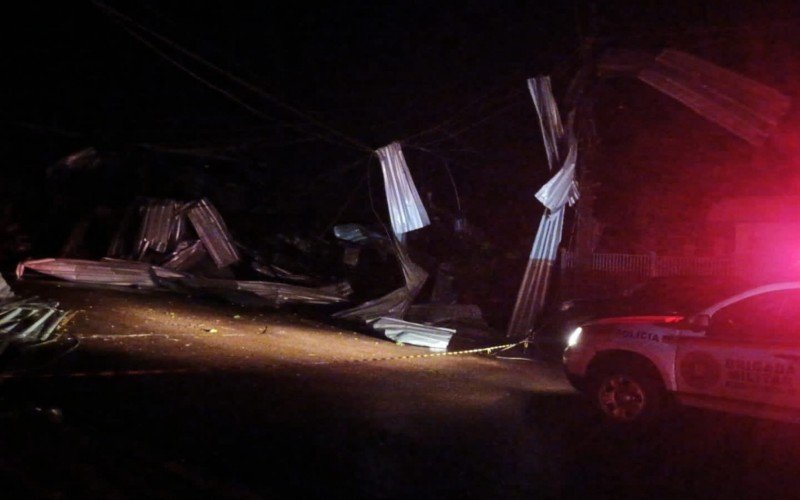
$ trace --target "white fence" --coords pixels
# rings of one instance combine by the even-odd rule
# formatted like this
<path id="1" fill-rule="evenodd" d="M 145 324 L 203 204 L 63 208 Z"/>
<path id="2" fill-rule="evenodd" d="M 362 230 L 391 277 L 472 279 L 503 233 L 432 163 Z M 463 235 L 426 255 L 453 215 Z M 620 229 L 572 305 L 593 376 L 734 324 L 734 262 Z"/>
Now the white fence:
<path id="1" fill-rule="evenodd" d="M 640 255 L 634 254 L 593 254 L 585 258 L 580 258 L 571 252 L 561 251 L 561 271 L 567 270 L 590 271 L 614 274 L 632 274 L 645 277 L 680 275 L 723 275 L 734 274 L 737 268 L 735 258 L 662 256 L 651 254 Z"/>
<path id="2" fill-rule="evenodd" d="M 723 276 L 737 274 L 742 262 L 730 257 L 696 257 L 662 256 L 655 254 L 594 254 L 584 257 L 579 257 L 572 252 L 562 251 L 560 255 L 560 264 L 561 296 L 571 297 L 602 294 L 628 286 L 651 277 L 666 276 L 691 275 Z"/>

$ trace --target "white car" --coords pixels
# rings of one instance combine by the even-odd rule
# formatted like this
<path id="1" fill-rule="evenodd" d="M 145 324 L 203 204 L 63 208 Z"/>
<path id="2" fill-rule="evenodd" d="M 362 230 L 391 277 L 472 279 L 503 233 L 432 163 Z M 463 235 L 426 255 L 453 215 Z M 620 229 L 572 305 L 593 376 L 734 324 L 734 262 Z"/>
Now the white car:
<path id="1" fill-rule="evenodd" d="M 644 316 L 601 319 L 581 326 L 571 334 L 563 358 L 565 371 L 571 383 L 589 396 L 608 418 L 619 423 L 648 420 L 658 417 L 670 402 L 746 415 L 800 423 L 800 282 L 785 282 L 755 287 L 711 304 L 690 316 Z"/>

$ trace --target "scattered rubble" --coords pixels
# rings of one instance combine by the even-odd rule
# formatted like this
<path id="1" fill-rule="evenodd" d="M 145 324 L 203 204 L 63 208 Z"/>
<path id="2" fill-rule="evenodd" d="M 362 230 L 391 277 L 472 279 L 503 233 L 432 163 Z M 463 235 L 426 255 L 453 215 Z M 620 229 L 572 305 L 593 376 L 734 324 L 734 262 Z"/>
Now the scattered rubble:
<path id="1" fill-rule="evenodd" d="M 12 348 L 25 348 L 43 344 L 53 340 L 57 337 L 55 333 L 57 327 L 66 316 L 68 312 L 58 309 L 58 302 L 39 300 L 35 298 L 19 299 L 14 296 L 4 279 L 0 275 L 0 360 Z"/>
<path id="2" fill-rule="evenodd" d="M 220 213 L 207 198 L 187 202 L 171 199 L 147 199 L 129 207 L 113 234 L 105 257 L 95 260 L 70 258 L 69 251 L 80 248 L 86 230 L 85 223 L 72 233 L 64 257 L 23 261 L 17 265 L 17 279 L 45 276 L 90 285 L 160 289 L 217 297 L 234 303 L 278 307 L 293 304 L 337 307 L 331 314 L 334 318 L 358 322 L 398 342 L 440 349 L 445 348 L 456 329 L 434 324 L 456 320 L 475 320 L 482 316 L 477 306 L 459 306 L 453 286 L 452 270 L 446 264 L 437 270 L 430 304 L 417 306 L 413 315 L 418 323 L 403 320 L 422 291 L 429 273 L 411 259 L 404 234 L 419 229 L 430 223 L 403 156 L 400 144 L 393 143 L 376 152 L 381 160 L 394 234 L 385 234 L 357 224 L 341 224 L 333 228 L 334 240 L 321 240 L 294 235 L 275 235 L 274 248 L 257 250 L 243 246 L 235 240 Z M 350 280 L 359 274 L 369 282 L 380 282 L 377 287 L 354 290 Z M 81 160 L 97 156 L 94 151 L 86 150 L 75 156 Z M 402 276 L 400 287 L 392 289 L 395 276 Z M 392 269 L 397 265 L 402 275 Z"/>
<path id="3" fill-rule="evenodd" d="M 459 295 L 450 263 L 423 256 L 419 260 L 434 273 L 433 285 L 426 288 L 430 273 L 411 258 L 407 234 L 430 226 L 431 220 L 416 187 L 399 142 L 393 142 L 374 152 L 380 162 L 391 229 L 380 233 L 354 223 L 334 226 L 335 242 L 322 242 L 296 235 L 276 235 L 276 252 L 249 249 L 236 242 L 218 210 L 207 198 L 185 202 L 169 199 L 149 200 L 128 210 L 112 239 L 106 257 L 99 261 L 68 258 L 87 235 L 88 220 L 78 220 L 65 246 L 66 258 L 33 260 L 18 264 L 18 278 L 36 273 L 80 283 L 176 290 L 222 297 L 227 300 L 279 307 L 289 304 L 340 306 L 331 316 L 364 324 L 399 342 L 435 347 L 447 344 L 455 330 L 439 327 L 461 321 L 483 322 L 478 306 L 458 303 Z M 660 91 L 754 145 L 762 144 L 789 109 L 791 99 L 760 83 L 680 51 L 666 50 L 655 56 L 626 51 L 608 52 L 590 72 L 628 74 Z M 564 99 L 568 109 L 560 110 L 552 91 L 550 77 L 542 76 L 527 80 L 539 121 L 551 178 L 535 195 L 545 208 L 506 332 L 517 339 L 530 334 L 546 301 L 564 224 L 566 208 L 575 204 L 579 196 L 577 181 L 579 132 L 576 126 L 577 99 Z M 385 273 L 386 288 L 371 294 L 353 288 L 351 280 L 372 251 L 380 255 L 387 268 L 396 261 L 402 273 L 402 283 L 396 283 L 390 271 Z M 95 169 L 100 161 L 97 150 L 87 147 L 62 161 L 68 169 Z M 469 234 L 469 226 L 459 210 L 453 226 L 454 234 Z M 337 269 L 324 269 L 333 247 L 337 249 Z M 428 304 L 415 304 L 427 289 Z M 586 82 L 577 77 L 572 87 L 582 87 Z M 384 278 L 382 270 L 376 270 L 375 281 Z"/>
<path id="4" fill-rule="evenodd" d="M 401 320 L 393 318 L 382 317 L 370 323 L 377 330 L 383 331 L 386 337 L 398 343 L 428 347 L 433 350 L 440 351 L 446 351 L 448 345 L 452 337 L 456 333 L 455 329 L 436 327 Z"/>

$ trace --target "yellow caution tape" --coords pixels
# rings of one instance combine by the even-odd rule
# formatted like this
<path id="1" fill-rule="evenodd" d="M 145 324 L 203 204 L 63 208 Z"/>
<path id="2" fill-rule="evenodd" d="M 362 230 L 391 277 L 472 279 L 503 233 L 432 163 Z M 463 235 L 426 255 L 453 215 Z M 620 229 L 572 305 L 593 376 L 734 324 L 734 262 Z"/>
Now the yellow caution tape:
<path id="1" fill-rule="evenodd" d="M 523 344 L 527 345 L 528 339 L 526 339 L 518 342 L 482 348 L 454 351 L 441 352 L 391 357 L 373 358 L 367 358 L 353 359 L 336 362 L 324 363 L 322 364 L 354 363 L 377 362 L 403 360 L 428 358 L 439 357 L 465 355 L 469 354 L 490 353 L 494 351 L 505 350 Z"/>

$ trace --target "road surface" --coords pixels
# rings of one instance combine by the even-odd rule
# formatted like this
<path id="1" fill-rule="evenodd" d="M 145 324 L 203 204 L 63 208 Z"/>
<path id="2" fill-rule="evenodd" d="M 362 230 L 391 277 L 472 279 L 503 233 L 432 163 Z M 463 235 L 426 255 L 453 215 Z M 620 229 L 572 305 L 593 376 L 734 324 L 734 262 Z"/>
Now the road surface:
<path id="1" fill-rule="evenodd" d="M 62 306 L 78 312 L 64 328 L 79 341 L 76 347 L 53 359 L 51 353 L 19 362 L 2 371 L 0 478 L 9 494 L 38 498 L 331 498 L 444 498 L 675 497 L 800 496 L 800 428 L 703 412 L 680 412 L 664 425 L 635 431 L 610 428 L 565 381 L 559 367 L 535 361 L 471 355 L 428 358 L 426 349 L 404 346 L 286 312 L 242 308 L 169 294 L 90 290 L 68 285 L 22 283 L 16 288 L 24 293 L 60 299 Z"/>

